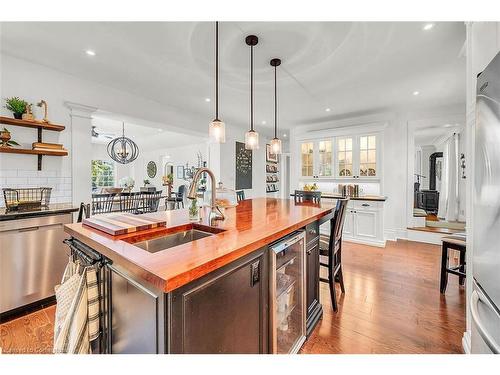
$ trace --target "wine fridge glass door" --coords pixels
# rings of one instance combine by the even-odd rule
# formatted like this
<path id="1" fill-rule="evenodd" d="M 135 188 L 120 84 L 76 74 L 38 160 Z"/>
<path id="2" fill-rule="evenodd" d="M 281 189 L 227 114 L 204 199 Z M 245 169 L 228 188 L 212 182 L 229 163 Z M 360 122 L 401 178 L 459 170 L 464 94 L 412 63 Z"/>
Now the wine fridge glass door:
<path id="1" fill-rule="evenodd" d="M 304 251 L 304 236 L 303 232 L 296 236 L 284 241 L 281 246 L 273 247 L 273 251 L 271 251 L 273 272 L 271 296 L 272 300 L 272 318 L 271 316 L 273 342 L 272 345 L 274 353 L 283 354 L 294 353 L 298 351 L 305 339 L 305 302 L 304 279 L 305 274 Z"/>

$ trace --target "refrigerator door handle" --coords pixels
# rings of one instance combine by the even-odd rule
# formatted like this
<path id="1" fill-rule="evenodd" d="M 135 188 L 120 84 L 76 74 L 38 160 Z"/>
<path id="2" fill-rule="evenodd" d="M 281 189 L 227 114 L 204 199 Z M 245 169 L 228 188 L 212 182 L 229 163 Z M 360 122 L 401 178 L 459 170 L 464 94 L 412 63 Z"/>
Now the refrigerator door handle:
<path id="1" fill-rule="evenodd" d="M 494 310 L 493 306 L 490 303 L 486 298 L 477 292 L 477 290 L 473 290 L 471 297 L 471 306 L 470 304 L 471 314 L 472 318 L 477 327 L 478 332 L 483 339 L 486 344 L 491 350 L 495 354 L 500 354 L 500 346 L 490 335 L 486 330 L 482 324 L 479 317 L 478 309 L 477 307 L 480 301 L 484 303 L 488 308 Z"/>

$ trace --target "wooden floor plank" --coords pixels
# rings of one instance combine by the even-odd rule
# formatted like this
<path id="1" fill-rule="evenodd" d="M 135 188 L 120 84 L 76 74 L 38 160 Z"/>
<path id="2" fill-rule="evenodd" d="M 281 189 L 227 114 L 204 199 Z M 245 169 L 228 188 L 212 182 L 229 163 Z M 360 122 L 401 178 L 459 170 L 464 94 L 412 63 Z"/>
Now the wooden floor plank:
<path id="1" fill-rule="evenodd" d="M 332 311 L 328 286 L 321 282 L 320 291 L 325 315 L 302 348 L 301 353 L 462 353 L 461 341 L 465 326 L 465 289 L 457 284 L 459 279 L 450 275 L 446 296 L 439 293 L 439 276 L 440 250 L 439 246 L 414 242 L 388 242 L 385 249 L 344 242 L 342 256 L 346 293 L 342 296 L 338 287 L 339 310 L 336 314 Z M 52 348 L 55 305 L 0 325 L 0 343 L 3 353 L 50 353 Z"/>

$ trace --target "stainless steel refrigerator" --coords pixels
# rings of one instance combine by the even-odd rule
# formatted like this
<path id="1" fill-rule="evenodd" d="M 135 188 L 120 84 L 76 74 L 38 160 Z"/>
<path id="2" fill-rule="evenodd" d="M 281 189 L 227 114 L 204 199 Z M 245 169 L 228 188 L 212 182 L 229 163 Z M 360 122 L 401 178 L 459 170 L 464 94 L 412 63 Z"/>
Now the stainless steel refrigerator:
<path id="1" fill-rule="evenodd" d="M 475 142 L 475 174 L 473 196 L 474 211 L 473 220 L 474 251 L 473 258 L 473 289 L 470 301 L 470 310 L 472 319 L 471 346 L 472 353 L 500 353 L 500 347 L 500 52 L 479 76 L 477 83 L 477 92 Z"/>

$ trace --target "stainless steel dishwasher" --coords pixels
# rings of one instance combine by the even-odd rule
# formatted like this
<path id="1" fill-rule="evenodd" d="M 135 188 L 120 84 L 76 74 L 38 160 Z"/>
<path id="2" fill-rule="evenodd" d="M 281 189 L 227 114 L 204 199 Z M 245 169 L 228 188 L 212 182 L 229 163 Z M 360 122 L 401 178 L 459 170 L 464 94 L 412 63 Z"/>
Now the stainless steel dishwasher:
<path id="1" fill-rule="evenodd" d="M 61 280 L 67 260 L 63 239 L 69 237 L 64 234 L 63 225 L 72 223 L 72 213 L 53 215 L 11 220 L 0 221 L 0 314 L 7 315 L 18 309 L 39 302 L 55 295 L 54 288 Z"/>

